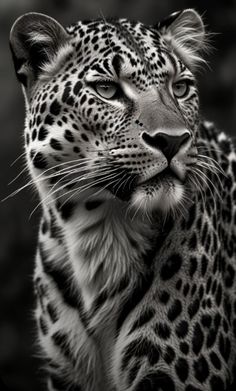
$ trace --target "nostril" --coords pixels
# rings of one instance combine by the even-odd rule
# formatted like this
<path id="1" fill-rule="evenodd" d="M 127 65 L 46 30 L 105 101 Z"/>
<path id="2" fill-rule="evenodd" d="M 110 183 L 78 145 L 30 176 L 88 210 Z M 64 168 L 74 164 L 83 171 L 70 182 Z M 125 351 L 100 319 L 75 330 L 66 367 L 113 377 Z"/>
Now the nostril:
<path id="1" fill-rule="evenodd" d="M 141 138 L 142 136 L 143 141 L 148 145 L 155 147 L 154 143 L 155 144 L 154 138 L 147 133 L 145 132 L 143 132 Z"/>
<path id="2" fill-rule="evenodd" d="M 187 142 L 190 138 L 190 134 L 187 132 L 185 133 L 181 136 L 180 135 L 181 141 L 180 147 Z"/>
<path id="3" fill-rule="evenodd" d="M 166 149 L 168 146 L 168 139 L 167 139 L 165 134 L 163 133 L 158 134 L 153 136 L 145 132 L 143 132 L 142 137 L 146 144 L 152 147 L 157 148 L 161 150 Z"/>
<path id="4" fill-rule="evenodd" d="M 168 146 L 168 140 L 164 137 L 160 135 L 156 140 L 158 144 L 158 146 L 161 150 L 165 150 Z"/>

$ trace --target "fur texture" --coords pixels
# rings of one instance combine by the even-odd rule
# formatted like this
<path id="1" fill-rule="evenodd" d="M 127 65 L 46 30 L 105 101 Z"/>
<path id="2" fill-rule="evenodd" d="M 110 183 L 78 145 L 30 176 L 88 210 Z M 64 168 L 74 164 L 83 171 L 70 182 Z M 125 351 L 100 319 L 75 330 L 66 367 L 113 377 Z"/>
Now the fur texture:
<path id="1" fill-rule="evenodd" d="M 12 29 L 10 39 L 17 76 L 24 89 L 27 108 L 25 132 L 25 147 L 29 171 L 39 195 L 42 212 L 34 279 L 37 300 L 35 312 L 40 350 L 45 362 L 45 381 L 49 391 L 157 391 L 183 391 L 228 390 L 234 380 L 236 323 L 235 271 L 235 198 L 236 155 L 231 140 L 212 125 L 201 120 L 199 113 L 198 94 L 194 71 L 203 60 L 200 54 L 205 47 L 206 35 L 200 16 L 193 10 L 186 10 L 174 14 L 153 27 L 126 20 L 79 22 L 66 30 L 51 18 L 40 14 L 28 14 L 17 20 Z"/>

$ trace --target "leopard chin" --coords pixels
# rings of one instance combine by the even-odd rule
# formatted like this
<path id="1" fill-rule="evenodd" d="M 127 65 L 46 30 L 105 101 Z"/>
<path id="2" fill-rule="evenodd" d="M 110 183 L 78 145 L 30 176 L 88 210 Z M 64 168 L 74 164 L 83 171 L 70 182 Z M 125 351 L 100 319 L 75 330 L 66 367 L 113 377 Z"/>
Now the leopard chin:
<path id="1" fill-rule="evenodd" d="M 151 183 L 145 183 L 139 186 L 133 194 L 130 201 L 132 206 L 136 209 L 139 209 L 149 213 L 150 212 L 158 211 L 160 212 L 167 213 L 176 209 L 185 202 L 186 194 L 185 188 L 184 184 L 176 179 L 169 180 L 171 179 L 164 179 L 155 183 L 154 179 Z"/>
<path id="2" fill-rule="evenodd" d="M 165 169 L 162 173 L 140 183 L 136 180 L 132 181 L 132 186 L 129 185 L 121 187 L 119 189 L 107 186 L 106 197 L 119 200 L 120 201 L 129 204 L 130 208 L 136 211 L 151 213 L 153 212 L 164 213 L 173 212 L 182 209 L 186 209 L 186 205 L 190 199 L 189 188 L 189 180 L 182 181 L 173 173 Z"/>

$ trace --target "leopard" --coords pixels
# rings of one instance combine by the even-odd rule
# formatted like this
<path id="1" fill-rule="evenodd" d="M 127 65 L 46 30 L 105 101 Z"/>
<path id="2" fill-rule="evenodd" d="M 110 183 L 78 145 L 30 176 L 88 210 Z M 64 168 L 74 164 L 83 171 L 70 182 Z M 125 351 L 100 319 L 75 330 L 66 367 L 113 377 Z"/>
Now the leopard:
<path id="1" fill-rule="evenodd" d="M 236 353 L 236 161 L 235 147 L 229 136 L 202 116 L 199 100 L 198 73 L 206 64 L 204 52 L 209 48 L 209 36 L 202 18 L 195 9 L 184 9 L 150 25 L 123 18 L 107 18 L 79 21 L 65 28 L 50 16 L 33 12 L 25 14 L 16 20 L 10 32 L 10 44 L 16 75 L 21 85 L 25 100 L 25 156 L 30 177 L 29 184 L 37 191 L 41 212 L 33 279 L 34 288 L 35 350 L 42 359 L 44 390 L 54 391 L 221 391 L 235 389 Z"/>

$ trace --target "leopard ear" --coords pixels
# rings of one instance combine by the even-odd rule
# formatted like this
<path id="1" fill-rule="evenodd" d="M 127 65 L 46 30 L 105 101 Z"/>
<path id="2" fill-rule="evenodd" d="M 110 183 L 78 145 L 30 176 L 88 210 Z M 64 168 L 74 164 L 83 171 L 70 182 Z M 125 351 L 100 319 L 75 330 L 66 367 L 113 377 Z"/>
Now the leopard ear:
<path id="1" fill-rule="evenodd" d="M 57 21 L 50 17 L 39 13 L 27 13 L 17 19 L 12 27 L 10 34 L 10 47 L 12 52 L 13 60 L 17 77 L 27 91 L 32 86 L 39 76 L 43 66 L 51 61 L 61 47 L 65 45 L 68 40 L 68 36 L 66 31 Z"/>
<path id="2" fill-rule="evenodd" d="M 206 37 L 205 28 L 202 20 L 199 14 L 195 10 L 191 9 L 187 9 L 185 10 L 176 12 L 172 14 L 167 18 L 162 21 L 156 26 L 167 44 L 171 47 L 184 62 L 188 66 L 191 68 L 195 68 L 200 62 L 205 62 L 201 56 L 201 51 L 206 48 Z"/>

